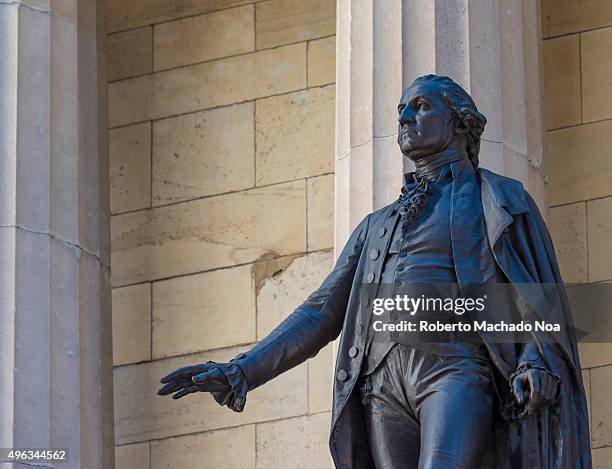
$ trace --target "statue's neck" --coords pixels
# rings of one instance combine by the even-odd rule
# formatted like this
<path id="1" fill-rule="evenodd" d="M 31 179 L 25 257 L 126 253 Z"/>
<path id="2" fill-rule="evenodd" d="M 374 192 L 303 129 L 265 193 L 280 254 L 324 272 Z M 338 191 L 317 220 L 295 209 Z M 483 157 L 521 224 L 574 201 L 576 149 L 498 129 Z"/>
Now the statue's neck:
<path id="1" fill-rule="evenodd" d="M 446 148 L 446 149 L 438 153 L 422 157 L 414 161 L 415 165 L 415 173 L 418 178 L 425 178 L 431 180 L 435 180 L 439 175 L 442 168 L 454 162 L 464 159 L 468 159 L 467 153 L 464 149 Z"/>

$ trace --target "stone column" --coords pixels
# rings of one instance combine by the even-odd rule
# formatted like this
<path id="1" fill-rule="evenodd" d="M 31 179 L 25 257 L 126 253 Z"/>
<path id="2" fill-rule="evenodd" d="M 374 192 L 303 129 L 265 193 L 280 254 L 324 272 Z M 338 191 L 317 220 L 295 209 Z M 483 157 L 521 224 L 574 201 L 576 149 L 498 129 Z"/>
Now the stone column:
<path id="1" fill-rule="evenodd" d="M 403 161 L 397 145 L 397 104 L 402 92 L 416 77 L 430 73 L 450 76 L 468 91 L 488 120 L 481 144 L 480 158 L 481 166 L 522 181 L 545 212 L 545 180 L 543 162 L 543 128 L 540 26 L 540 9 L 538 0 L 384 0 L 338 0 L 337 17 L 336 174 L 336 251 L 341 248 L 351 231 L 366 214 L 391 202 L 399 193 L 403 172 L 410 170 L 410 162 Z"/>
<path id="2" fill-rule="evenodd" d="M 66 468 L 113 468 L 112 356 L 109 275 L 109 225 L 106 117 L 106 81 L 104 65 L 105 21 L 103 1 L 0 0 L 0 189 L 0 399 L 0 447 L 68 448 L 70 461 Z"/>

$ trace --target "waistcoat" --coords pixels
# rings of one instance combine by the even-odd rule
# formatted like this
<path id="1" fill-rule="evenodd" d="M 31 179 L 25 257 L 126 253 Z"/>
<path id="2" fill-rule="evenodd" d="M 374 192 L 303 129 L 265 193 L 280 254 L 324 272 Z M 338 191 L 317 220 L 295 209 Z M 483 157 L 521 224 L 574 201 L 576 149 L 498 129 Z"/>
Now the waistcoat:
<path id="1" fill-rule="evenodd" d="M 480 195 L 479 181 L 470 160 L 464 159 L 443 167 L 422 210 L 418 212 L 413 223 L 402 237 L 401 218 L 395 226 L 390 246 L 385 258 L 381 279 L 386 291 L 406 293 L 412 291 L 416 295 L 435 296 L 434 290 L 426 289 L 427 283 L 441 291 L 440 296 L 448 296 L 452 291 L 461 295 L 458 283 L 479 285 L 488 282 L 503 282 L 503 276 L 498 269 L 489 248 Z M 402 342 L 402 333 L 375 332 L 370 323 L 366 345 L 366 357 L 362 373 L 366 374 L 372 372 L 395 344 Z M 461 342 L 455 335 L 449 342 L 413 343 L 408 345 L 441 356 L 481 356 L 486 353 L 484 345 Z M 409 190 L 418 184 L 413 172 L 405 175 L 406 189 Z M 452 321 L 454 313 L 450 312 L 444 319 Z"/>

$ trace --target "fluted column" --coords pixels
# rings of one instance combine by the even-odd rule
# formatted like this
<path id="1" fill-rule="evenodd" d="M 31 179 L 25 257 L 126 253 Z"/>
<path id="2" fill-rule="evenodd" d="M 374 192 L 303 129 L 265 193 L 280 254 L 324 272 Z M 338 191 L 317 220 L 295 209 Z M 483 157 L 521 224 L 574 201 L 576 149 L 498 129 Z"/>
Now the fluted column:
<path id="1" fill-rule="evenodd" d="M 0 403 L 0 447 L 68 448 L 70 461 L 66 468 L 113 468 L 112 347 L 111 343 L 108 181 L 106 138 L 106 82 L 104 66 L 105 17 L 103 1 L 0 0 L 0 200 Z"/>
<path id="2" fill-rule="evenodd" d="M 545 212 L 545 173 L 544 162 L 541 59 L 539 4 L 537 0 L 355 0 L 337 0 L 336 199 L 336 249 L 341 248 L 351 231 L 364 215 L 392 201 L 399 194 L 402 172 L 410 169 L 410 162 L 404 161 L 396 143 L 397 127 L 397 104 L 402 92 L 416 77 L 430 73 L 449 76 L 468 91 L 488 120 L 481 144 L 480 158 L 481 166 L 522 181 Z"/>

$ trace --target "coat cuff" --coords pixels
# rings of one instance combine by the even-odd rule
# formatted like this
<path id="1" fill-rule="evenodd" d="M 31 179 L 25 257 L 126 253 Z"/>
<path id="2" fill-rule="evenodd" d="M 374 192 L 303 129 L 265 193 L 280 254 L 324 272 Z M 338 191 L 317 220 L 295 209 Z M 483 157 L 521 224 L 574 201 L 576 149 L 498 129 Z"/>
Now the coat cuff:
<path id="1" fill-rule="evenodd" d="M 523 349 L 518 360 L 517 371 L 521 368 L 528 367 L 534 367 L 538 368 L 547 369 L 546 365 L 539 352 L 536 344 L 532 342 L 524 344 Z"/>
<path id="2" fill-rule="evenodd" d="M 244 353 L 240 353 L 230 360 L 230 362 L 236 365 L 241 369 L 246 381 L 248 392 L 263 384 L 258 382 L 257 378 L 260 374 L 258 371 L 258 362 L 256 359 L 257 354 L 249 353 L 251 354 Z"/>
<path id="3" fill-rule="evenodd" d="M 233 363 L 218 363 L 210 361 L 206 363 L 212 363 L 224 374 L 230 387 L 227 391 L 217 391 L 211 393 L 218 404 L 225 405 L 236 412 L 242 412 L 245 406 L 248 387 L 245 377 L 240 367 Z"/>

